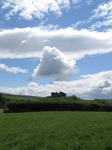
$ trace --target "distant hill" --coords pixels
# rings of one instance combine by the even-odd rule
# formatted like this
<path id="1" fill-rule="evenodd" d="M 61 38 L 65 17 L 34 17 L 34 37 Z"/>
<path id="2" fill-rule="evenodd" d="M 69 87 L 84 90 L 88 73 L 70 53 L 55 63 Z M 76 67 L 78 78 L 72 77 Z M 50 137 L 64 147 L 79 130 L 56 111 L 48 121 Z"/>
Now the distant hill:
<path id="1" fill-rule="evenodd" d="M 104 99 L 105 101 L 112 102 L 112 99 Z"/>
<path id="2" fill-rule="evenodd" d="M 1 93 L 3 96 L 7 96 L 7 97 L 18 97 L 18 98 L 24 98 L 24 99 L 32 99 L 32 98 L 43 98 L 39 96 L 31 96 L 31 95 L 16 95 L 17 94 Z M 101 99 L 101 100 L 104 100 L 108 102 L 112 102 L 112 99 Z M 91 99 L 90 101 L 92 101 Z M 89 101 L 89 100 L 86 100 Z M 99 99 L 100 100 L 100 99 Z"/>
<path id="3" fill-rule="evenodd" d="M 15 97 L 27 99 L 37 98 L 41 98 L 37 96 L 24 95 L 17 95 L 5 93 L 0 93 L 4 96 L 9 97 Z"/>

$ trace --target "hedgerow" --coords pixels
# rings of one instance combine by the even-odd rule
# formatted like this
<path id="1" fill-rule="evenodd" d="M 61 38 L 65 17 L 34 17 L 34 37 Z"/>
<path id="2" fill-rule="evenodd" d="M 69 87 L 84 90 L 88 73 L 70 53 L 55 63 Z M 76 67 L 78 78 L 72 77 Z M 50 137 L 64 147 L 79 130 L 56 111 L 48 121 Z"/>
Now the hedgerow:
<path id="1" fill-rule="evenodd" d="M 6 107 L 7 112 L 24 112 L 41 111 L 110 111 L 108 112 L 112 111 L 112 105 L 105 105 L 90 103 L 92 104 L 83 103 L 73 102 L 69 103 L 71 102 L 36 102 L 28 101 L 30 102 L 26 101 L 23 101 L 19 102 L 8 102 L 5 107 Z"/>

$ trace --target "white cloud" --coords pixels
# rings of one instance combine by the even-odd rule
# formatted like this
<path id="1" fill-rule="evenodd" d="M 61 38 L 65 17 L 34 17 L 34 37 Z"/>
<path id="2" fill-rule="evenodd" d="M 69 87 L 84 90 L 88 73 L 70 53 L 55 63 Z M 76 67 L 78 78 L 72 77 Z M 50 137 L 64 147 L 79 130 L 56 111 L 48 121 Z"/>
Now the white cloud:
<path id="1" fill-rule="evenodd" d="M 57 16 L 61 16 L 63 12 L 63 10 L 67 10 L 67 12 L 70 8 L 70 5 L 73 4 L 75 4 L 75 7 L 73 8 L 77 8 L 77 3 L 79 6 L 79 2 L 81 5 L 82 1 L 86 3 L 88 5 L 90 5 L 91 4 L 93 0 L 85 0 L 87 1 L 83 0 L 47 0 L 49 1 L 43 0 L 18 0 L 20 1 L 16 0 L 5 0 L 1 3 L 2 7 L 1 5 L 1 10 L 5 12 L 4 10 L 8 10 L 7 11 L 5 11 L 9 13 L 5 14 L 6 19 L 11 19 L 12 16 L 18 15 L 23 19 L 30 20 L 28 19 L 33 19 L 35 17 L 39 19 L 41 19 L 45 18 L 45 15 L 48 14 L 52 13 L 56 15 Z"/>
<path id="2" fill-rule="evenodd" d="M 110 0 L 109 2 L 100 4 L 97 8 L 92 11 L 93 13 L 92 19 L 93 18 L 100 18 L 108 16 L 110 11 L 112 11 L 112 3 Z"/>
<path id="3" fill-rule="evenodd" d="M 15 74 L 19 72 L 22 73 L 27 73 L 27 71 L 28 70 L 22 69 L 19 67 L 9 67 L 4 64 L 0 64 L 0 69 L 2 69 L 6 71 L 11 73 L 15 73 Z"/>
<path id="4" fill-rule="evenodd" d="M 77 68 L 75 66 L 76 63 L 75 60 L 71 59 L 69 59 L 62 53 L 57 49 L 54 47 L 52 48 L 48 47 L 44 47 L 41 60 L 40 59 L 40 64 L 38 65 L 36 69 L 34 69 L 33 76 L 41 76 L 50 77 L 50 76 L 55 78 L 55 80 L 66 80 L 68 79 L 77 72 Z"/>
<path id="5" fill-rule="evenodd" d="M 12 18 L 10 17 L 16 15 L 18 13 L 20 17 L 25 18 L 23 19 L 28 19 L 28 20 L 33 18 L 34 17 L 38 17 L 36 18 L 40 19 L 44 18 L 45 14 L 50 13 L 54 13 L 59 16 L 62 14 L 62 9 L 69 9 L 70 5 L 69 7 L 69 0 L 47 0 L 49 1 L 43 0 L 18 0 L 20 1 L 16 0 L 4 0 L 2 6 L 2 10 L 5 9 L 9 8 L 10 11 L 6 14 L 7 19 L 8 19 Z"/>
<path id="6" fill-rule="evenodd" d="M 26 87 L 13 88 L 3 87 L 0 88 L 0 92 L 10 93 L 15 94 L 35 95 L 36 96 L 46 96 L 50 95 L 52 91 L 58 91 L 56 92 L 62 91 L 67 93 L 67 95 L 74 95 L 74 94 L 79 97 L 85 99 L 92 99 L 96 98 L 107 99 L 112 99 L 112 94 L 111 96 L 112 90 L 112 70 L 108 71 L 106 71 L 94 74 L 87 75 L 83 76 L 82 77 L 81 79 L 68 82 L 66 81 L 56 82 L 56 81 L 51 84 L 41 85 L 36 84 L 38 83 L 32 82 Z"/>
<path id="7" fill-rule="evenodd" d="M 78 31 L 71 28 L 59 29 L 50 29 L 52 30 L 40 27 L 42 28 L 37 27 L 39 28 L 25 28 L 21 29 L 17 28 L 12 30 L 4 30 L 0 31 L 0 58 L 22 58 L 41 57 L 42 50 L 45 46 L 54 47 L 55 47 L 60 50 L 64 54 L 76 59 L 80 58 L 86 55 L 90 55 L 94 54 L 112 52 L 112 31 L 104 32 L 98 32 L 86 30 L 82 30 Z"/>
<path id="8" fill-rule="evenodd" d="M 108 93 L 108 97 L 112 98 L 112 86 L 109 87 L 105 87 L 102 91 L 102 94 L 106 96 L 107 96 Z"/>
<path id="9" fill-rule="evenodd" d="M 76 4 L 82 1 L 83 0 L 72 0 L 73 3 Z"/>
<path id="10" fill-rule="evenodd" d="M 93 26 L 92 24 L 91 29 L 93 29 L 93 30 L 97 28 L 99 28 L 103 26 L 108 26 L 106 27 L 112 26 L 112 1 L 110 0 L 110 1 L 100 4 L 97 8 L 92 11 L 92 14 L 94 15 L 91 16 L 89 20 L 91 21 L 97 19 L 95 23 L 93 23 Z"/>
<path id="11" fill-rule="evenodd" d="M 92 31 L 94 31 L 101 28 L 103 32 L 104 31 L 108 31 L 110 29 L 111 31 L 112 23 L 112 0 L 109 0 L 111 1 L 100 3 L 95 9 L 94 8 L 91 12 L 92 15 L 87 20 L 83 20 L 79 21 L 74 24 L 71 25 L 75 28 L 81 27 L 80 28 L 82 27 L 83 29 L 85 25 L 85 29 L 87 24 L 87 28 L 88 28 Z M 86 1 L 87 4 L 90 5 L 93 1 L 94 0 L 90 0 Z M 102 28 L 103 26 L 103 30 Z"/>
<path id="12" fill-rule="evenodd" d="M 48 14 L 53 13 L 57 15 L 57 16 L 61 16 L 63 12 L 63 10 L 69 10 L 70 8 L 70 4 L 74 4 L 77 5 L 77 3 L 81 3 L 83 1 L 81 0 L 70 0 L 72 1 L 68 0 L 47 0 L 49 1 L 43 0 L 18 0 L 20 1 L 16 0 L 4 0 L 2 3 L 2 8 L 1 6 L 2 11 L 6 12 L 4 11 L 6 8 L 8 13 L 4 16 L 8 19 L 11 19 L 11 17 L 17 15 L 18 13 L 19 17 L 20 17 L 27 20 L 32 19 L 34 18 L 32 17 L 35 17 L 39 19 L 43 19 L 47 13 Z M 86 3 L 86 4 L 90 5 L 92 2 L 92 0 L 87 0 Z"/>
<path id="13" fill-rule="evenodd" d="M 89 5 L 94 1 L 92 0 L 86 0 L 86 3 Z"/>
<path id="14" fill-rule="evenodd" d="M 83 0 L 72 0 L 73 3 L 76 4 L 84 2 L 88 5 L 89 5 L 94 1 L 92 0 L 85 0 L 87 1 Z"/>

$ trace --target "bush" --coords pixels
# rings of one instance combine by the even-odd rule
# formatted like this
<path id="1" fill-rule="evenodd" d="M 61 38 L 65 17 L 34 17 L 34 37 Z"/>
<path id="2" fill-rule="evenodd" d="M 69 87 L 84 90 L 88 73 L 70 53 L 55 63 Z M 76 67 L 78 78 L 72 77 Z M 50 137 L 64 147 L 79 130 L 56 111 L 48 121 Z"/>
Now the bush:
<path id="1" fill-rule="evenodd" d="M 0 102 L 1 104 L 3 100 L 3 96 L 0 92 Z"/>
<path id="2" fill-rule="evenodd" d="M 97 104 L 89 104 L 89 106 L 88 104 L 86 108 L 87 110 L 88 111 L 100 111 L 101 110 L 101 106 Z"/>
<path id="3" fill-rule="evenodd" d="M 84 111 L 85 109 L 85 105 L 80 103 L 77 103 L 73 102 L 75 103 L 59 102 L 30 102 L 26 101 L 28 102 L 20 102 L 14 103 L 16 102 L 10 102 L 6 104 L 6 108 L 7 108 L 9 112 L 23 112 L 30 111 L 28 112 L 33 111 Z"/>
<path id="4" fill-rule="evenodd" d="M 0 92 L 0 108 L 3 108 L 4 104 L 4 98 L 2 94 Z"/>

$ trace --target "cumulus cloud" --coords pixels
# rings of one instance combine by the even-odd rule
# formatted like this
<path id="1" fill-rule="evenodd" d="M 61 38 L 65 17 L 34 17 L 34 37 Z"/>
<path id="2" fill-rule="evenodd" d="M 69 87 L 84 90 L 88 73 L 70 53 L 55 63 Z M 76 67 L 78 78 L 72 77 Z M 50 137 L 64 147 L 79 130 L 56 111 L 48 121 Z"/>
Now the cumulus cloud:
<path id="1" fill-rule="evenodd" d="M 68 82 L 66 81 L 62 81 L 58 82 L 56 81 L 51 84 L 41 85 L 36 84 L 38 83 L 33 82 L 29 83 L 27 87 L 11 88 L 6 87 L 2 87 L 0 88 L 0 92 L 10 93 L 15 94 L 35 95 L 36 96 L 46 96 L 50 95 L 52 91 L 53 91 L 57 92 L 62 91 L 67 93 L 67 95 L 74 95 L 74 94 L 79 97 L 85 99 L 92 99 L 96 98 L 107 99 L 112 99 L 112 70 L 108 71 L 104 71 L 99 73 L 86 75 L 82 76 L 81 79 Z"/>
<path id="2" fill-rule="evenodd" d="M 111 74 L 112 76 L 112 72 L 111 70 L 109 71 L 104 71 L 99 73 L 86 75 L 84 76 L 82 76 L 82 78 L 84 82 L 88 82 L 86 83 L 84 83 L 86 87 L 85 91 L 84 93 L 92 98 L 92 97 L 95 98 L 93 97 L 105 99 L 106 98 L 110 98 L 110 99 L 112 98 L 109 93 L 109 91 L 106 93 L 104 91 L 109 88 L 110 89 L 112 87 L 112 83 L 111 82 L 112 78 Z"/>
<path id="3" fill-rule="evenodd" d="M 73 58 L 78 59 L 86 55 L 90 55 L 94 54 L 112 52 L 112 31 L 105 32 L 101 32 L 85 30 L 81 30 L 79 31 L 72 28 L 68 28 L 62 29 L 64 28 L 59 29 L 55 29 L 49 30 L 51 29 L 36 27 L 38 28 L 24 28 L 22 29 L 18 28 L 11 30 L 1 30 L 0 33 L 0 58 L 27 58 L 36 57 L 34 56 L 40 57 L 42 52 L 42 49 L 46 46 L 52 47 L 56 47 L 58 49 L 63 53 Z"/>
<path id="4" fill-rule="evenodd" d="M 17 14 L 18 13 L 20 17 L 24 18 L 22 19 L 26 19 L 28 20 L 33 18 L 34 17 L 38 17 L 36 18 L 40 19 L 44 18 L 45 14 L 50 13 L 54 13 L 59 16 L 62 14 L 62 10 L 65 9 L 65 10 L 70 8 L 69 0 L 47 0 L 49 1 L 41 0 L 18 0 L 20 1 L 16 0 L 4 0 L 2 3 L 2 10 L 7 9 L 10 11 L 6 14 L 6 18 L 9 19 L 13 16 Z"/>
<path id="5" fill-rule="evenodd" d="M 42 76 L 49 77 L 51 76 L 55 78 L 55 80 L 64 80 L 69 79 L 70 76 L 77 72 L 77 68 L 75 66 L 76 63 L 75 60 L 71 59 L 69 59 L 62 53 L 57 49 L 54 47 L 52 48 L 48 47 L 44 47 L 41 60 L 40 59 L 40 64 L 38 65 L 36 69 L 34 69 L 33 76 Z"/>
<path id="6" fill-rule="evenodd" d="M 27 73 L 27 70 L 26 69 L 22 69 L 19 67 L 8 67 L 8 66 L 4 64 L 0 64 L 0 69 L 4 70 L 8 72 L 13 73 L 15 74 L 20 72 L 21 73 Z"/>

